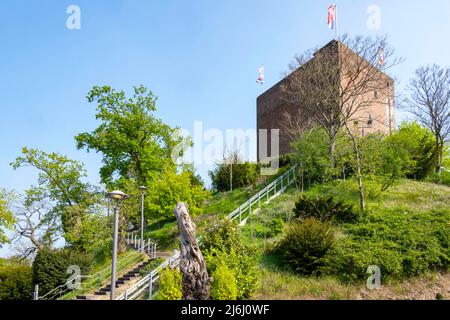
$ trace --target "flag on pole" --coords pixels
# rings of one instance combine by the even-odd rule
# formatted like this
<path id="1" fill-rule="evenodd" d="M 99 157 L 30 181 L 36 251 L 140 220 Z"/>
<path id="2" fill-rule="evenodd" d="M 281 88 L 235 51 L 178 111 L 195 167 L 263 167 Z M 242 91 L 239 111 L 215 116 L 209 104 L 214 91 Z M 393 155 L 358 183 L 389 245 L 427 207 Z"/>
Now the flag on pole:
<path id="1" fill-rule="evenodd" d="M 330 5 L 328 9 L 328 27 L 331 29 L 335 29 L 336 17 L 336 6 L 334 5 Z"/>
<path id="2" fill-rule="evenodd" d="M 383 66 L 384 64 L 383 49 L 382 47 L 379 47 L 378 52 L 378 62 L 380 66 Z"/>
<path id="3" fill-rule="evenodd" d="M 262 65 L 259 69 L 259 74 L 257 79 L 256 82 L 262 84 L 264 83 L 264 65 Z"/>

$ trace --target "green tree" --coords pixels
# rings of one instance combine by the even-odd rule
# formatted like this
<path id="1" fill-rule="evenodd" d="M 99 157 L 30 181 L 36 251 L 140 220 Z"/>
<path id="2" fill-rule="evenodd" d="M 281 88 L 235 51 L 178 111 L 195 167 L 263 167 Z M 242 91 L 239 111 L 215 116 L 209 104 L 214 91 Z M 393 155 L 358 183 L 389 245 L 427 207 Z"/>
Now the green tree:
<path id="1" fill-rule="evenodd" d="M 174 204 L 181 202 L 186 202 L 189 206 L 190 213 L 195 216 L 201 213 L 201 207 L 204 202 L 210 195 L 208 191 L 204 189 L 203 185 L 199 185 L 196 180 L 192 180 L 192 172 L 184 170 L 179 174 L 172 168 L 168 168 L 161 179 L 151 185 L 147 193 L 146 202 L 149 211 L 153 217 L 173 217 L 173 212 Z"/>
<path id="2" fill-rule="evenodd" d="M 229 191 L 231 190 L 254 185 L 259 177 L 259 165 L 247 161 L 243 161 L 237 152 L 233 152 L 225 157 L 222 162 L 217 164 L 215 168 L 211 171 L 208 172 L 212 182 L 212 190 L 219 192 Z"/>
<path id="3" fill-rule="evenodd" d="M 158 178 L 168 165 L 172 165 L 171 153 L 177 141 L 172 140 L 175 130 L 164 123 L 153 114 L 156 110 L 156 98 L 151 91 L 142 86 L 134 87 L 134 92 L 132 98 L 127 98 L 124 91 L 118 91 L 108 86 L 94 86 L 87 96 L 88 101 L 98 104 L 96 117 L 101 123 L 93 132 L 78 134 L 75 138 L 78 149 L 93 150 L 102 154 L 102 160 L 103 164 L 100 170 L 100 175 L 103 182 L 110 186 L 117 180 L 121 178 L 134 179 L 138 185 L 144 185 Z"/>
<path id="4" fill-rule="evenodd" d="M 305 179 L 311 183 L 318 181 L 326 181 L 331 177 L 332 169 L 329 154 L 329 146 L 327 133 L 323 129 L 319 128 L 305 133 L 296 141 L 293 144 L 293 152 L 292 157 L 295 163 L 297 163 L 299 168 L 303 173 Z"/>
<path id="5" fill-rule="evenodd" d="M 9 243 L 9 240 L 5 233 L 5 229 L 11 229 L 13 225 L 14 221 L 13 213 L 12 212 L 8 207 L 8 194 L 5 189 L 0 189 L 0 246 L 5 243 Z"/>
<path id="6" fill-rule="evenodd" d="M 38 185 L 30 187 L 26 191 L 23 207 L 28 211 L 34 212 L 33 208 L 40 208 L 40 215 L 39 220 L 56 221 L 61 221 L 61 228 L 65 235 L 74 232 L 82 222 L 85 215 L 97 212 L 99 210 L 98 205 L 102 196 L 92 185 L 82 181 L 87 175 L 82 163 L 68 158 L 57 153 L 48 153 L 35 149 L 29 149 L 25 147 L 22 150 L 22 155 L 16 158 L 15 162 L 11 164 L 14 169 L 25 167 L 32 167 L 38 170 Z M 75 236 L 65 238 L 69 243 L 77 245 Z"/>

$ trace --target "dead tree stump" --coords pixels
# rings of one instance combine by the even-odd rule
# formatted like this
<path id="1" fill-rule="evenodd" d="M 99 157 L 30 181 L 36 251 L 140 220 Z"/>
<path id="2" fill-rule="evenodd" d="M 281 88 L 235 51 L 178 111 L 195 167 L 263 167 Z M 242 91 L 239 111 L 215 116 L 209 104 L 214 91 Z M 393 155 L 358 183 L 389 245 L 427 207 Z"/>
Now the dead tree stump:
<path id="1" fill-rule="evenodd" d="M 196 227 L 193 221 L 191 220 L 187 206 L 183 203 L 178 203 L 174 211 L 177 219 L 178 226 L 180 233 L 180 241 L 181 245 L 180 252 L 180 270 L 182 274 L 182 296 L 183 300 L 205 300 L 209 299 L 210 291 L 210 280 L 207 271 L 206 265 L 195 236 L 195 229 Z"/>

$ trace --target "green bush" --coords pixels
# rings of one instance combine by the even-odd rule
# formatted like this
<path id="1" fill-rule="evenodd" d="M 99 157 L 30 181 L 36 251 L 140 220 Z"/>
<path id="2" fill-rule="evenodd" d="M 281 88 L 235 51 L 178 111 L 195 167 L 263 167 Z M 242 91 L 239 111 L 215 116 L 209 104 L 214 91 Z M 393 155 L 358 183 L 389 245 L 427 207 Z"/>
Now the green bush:
<path id="1" fill-rule="evenodd" d="M 211 298 L 214 300 L 236 300 L 238 292 L 234 271 L 228 267 L 225 263 L 221 262 L 217 267 L 212 274 L 213 282 L 211 288 Z"/>
<path id="2" fill-rule="evenodd" d="M 366 271 L 368 266 L 375 265 L 380 266 L 382 279 L 399 279 L 422 274 L 428 271 L 448 271 L 450 266 L 450 234 L 448 230 L 448 221 L 450 221 L 450 212 L 446 210 L 439 210 L 427 212 L 413 213 L 406 210 L 393 209 L 380 213 L 370 213 L 365 220 L 360 223 L 352 225 L 345 225 L 346 238 L 339 242 L 333 260 L 336 274 L 350 281 L 367 279 Z"/>
<path id="3" fill-rule="evenodd" d="M 275 249 L 281 256 L 282 261 L 289 267 L 298 273 L 307 275 L 323 273 L 329 264 L 329 255 L 332 251 L 335 245 L 335 236 L 333 227 L 329 223 L 319 221 L 313 218 L 308 218 L 300 222 L 293 223 L 289 226 L 284 237 L 277 245 Z"/>
<path id="4" fill-rule="evenodd" d="M 435 183 L 445 185 L 450 187 L 450 172 L 450 168 L 445 170 L 449 170 L 449 171 L 442 171 L 440 175 L 435 174 L 437 173 L 431 174 L 425 179 L 426 181 Z"/>
<path id="5" fill-rule="evenodd" d="M 182 296 L 182 276 L 181 272 L 175 269 L 166 268 L 161 271 L 160 276 L 160 282 L 159 291 L 157 295 L 157 300 L 181 300 Z"/>
<path id="6" fill-rule="evenodd" d="M 213 274 L 220 264 L 223 263 L 234 272 L 236 280 L 237 290 L 237 299 L 245 299 L 250 298 L 252 293 L 256 291 L 259 285 L 258 276 L 258 269 L 256 252 L 249 249 L 243 245 L 236 223 L 227 221 L 223 221 L 207 231 L 202 240 L 202 251 L 204 255 L 209 274 Z"/>
<path id="7" fill-rule="evenodd" d="M 212 249 L 218 249 L 227 251 L 231 248 L 242 248 L 241 240 L 239 236 L 238 226 L 236 222 L 226 220 L 218 223 L 206 231 L 202 238 L 202 242 L 201 244 L 202 250 L 208 251 Z"/>
<path id="8" fill-rule="evenodd" d="M 230 191 L 230 176 L 232 176 L 233 189 L 236 189 L 244 187 L 253 186 L 256 182 L 260 175 L 259 165 L 252 163 L 248 162 L 242 163 L 235 158 L 232 165 L 227 163 L 223 163 L 218 165 L 211 171 L 209 171 L 209 175 L 211 179 L 212 187 L 214 191 L 219 192 Z"/>
<path id="9" fill-rule="evenodd" d="M 359 213 L 355 211 L 352 205 L 348 205 L 341 201 L 335 201 L 333 197 L 321 198 L 310 198 L 301 196 L 295 204 L 294 212 L 294 216 L 301 219 L 310 218 L 315 218 L 321 221 L 330 221 L 346 223 L 354 222 L 358 219 Z"/>
<path id="10" fill-rule="evenodd" d="M 279 219 L 272 219 L 269 226 L 270 226 L 270 234 L 271 236 L 275 236 L 283 232 L 284 224 L 283 220 L 278 218 Z"/>
<path id="11" fill-rule="evenodd" d="M 32 279 L 32 270 L 30 266 L 20 265 L 4 265 L 0 267 L 0 300 L 31 300 L 33 292 Z"/>
<path id="12" fill-rule="evenodd" d="M 56 287 L 66 283 L 70 275 L 67 271 L 67 268 L 72 265 L 76 265 L 80 267 L 81 274 L 87 274 L 89 271 L 93 263 L 93 256 L 87 253 L 80 252 L 73 250 L 65 249 L 51 250 L 46 249 L 39 251 L 32 265 L 32 272 L 33 284 L 39 284 L 39 294 L 43 295 Z"/>
<path id="13" fill-rule="evenodd" d="M 234 273 L 237 289 L 237 299 L 247 299 L 251 297 L 252 293 L 258 289 L 259 285 L 259 280 L 258 276 L 259 272 L 257 264 L 256 254 L 249 250 L 239 252 L 231 248 L 229 251 L 212 248 L 210 250 L 206 251 L 204 255 L 209 275 L 214 274 L 221 264 L 226 265 Z"/>

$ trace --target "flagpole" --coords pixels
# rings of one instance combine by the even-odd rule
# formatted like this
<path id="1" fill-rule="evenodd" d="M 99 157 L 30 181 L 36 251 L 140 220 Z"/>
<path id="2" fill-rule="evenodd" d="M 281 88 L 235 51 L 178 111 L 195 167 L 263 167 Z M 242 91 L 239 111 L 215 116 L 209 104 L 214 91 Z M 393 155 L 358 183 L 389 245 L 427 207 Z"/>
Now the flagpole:
<path id="1" fill-rule="evenodd" d="M 335 40 L 338 40 L 338 10 L 336 5 L 335 8 Z"/>

